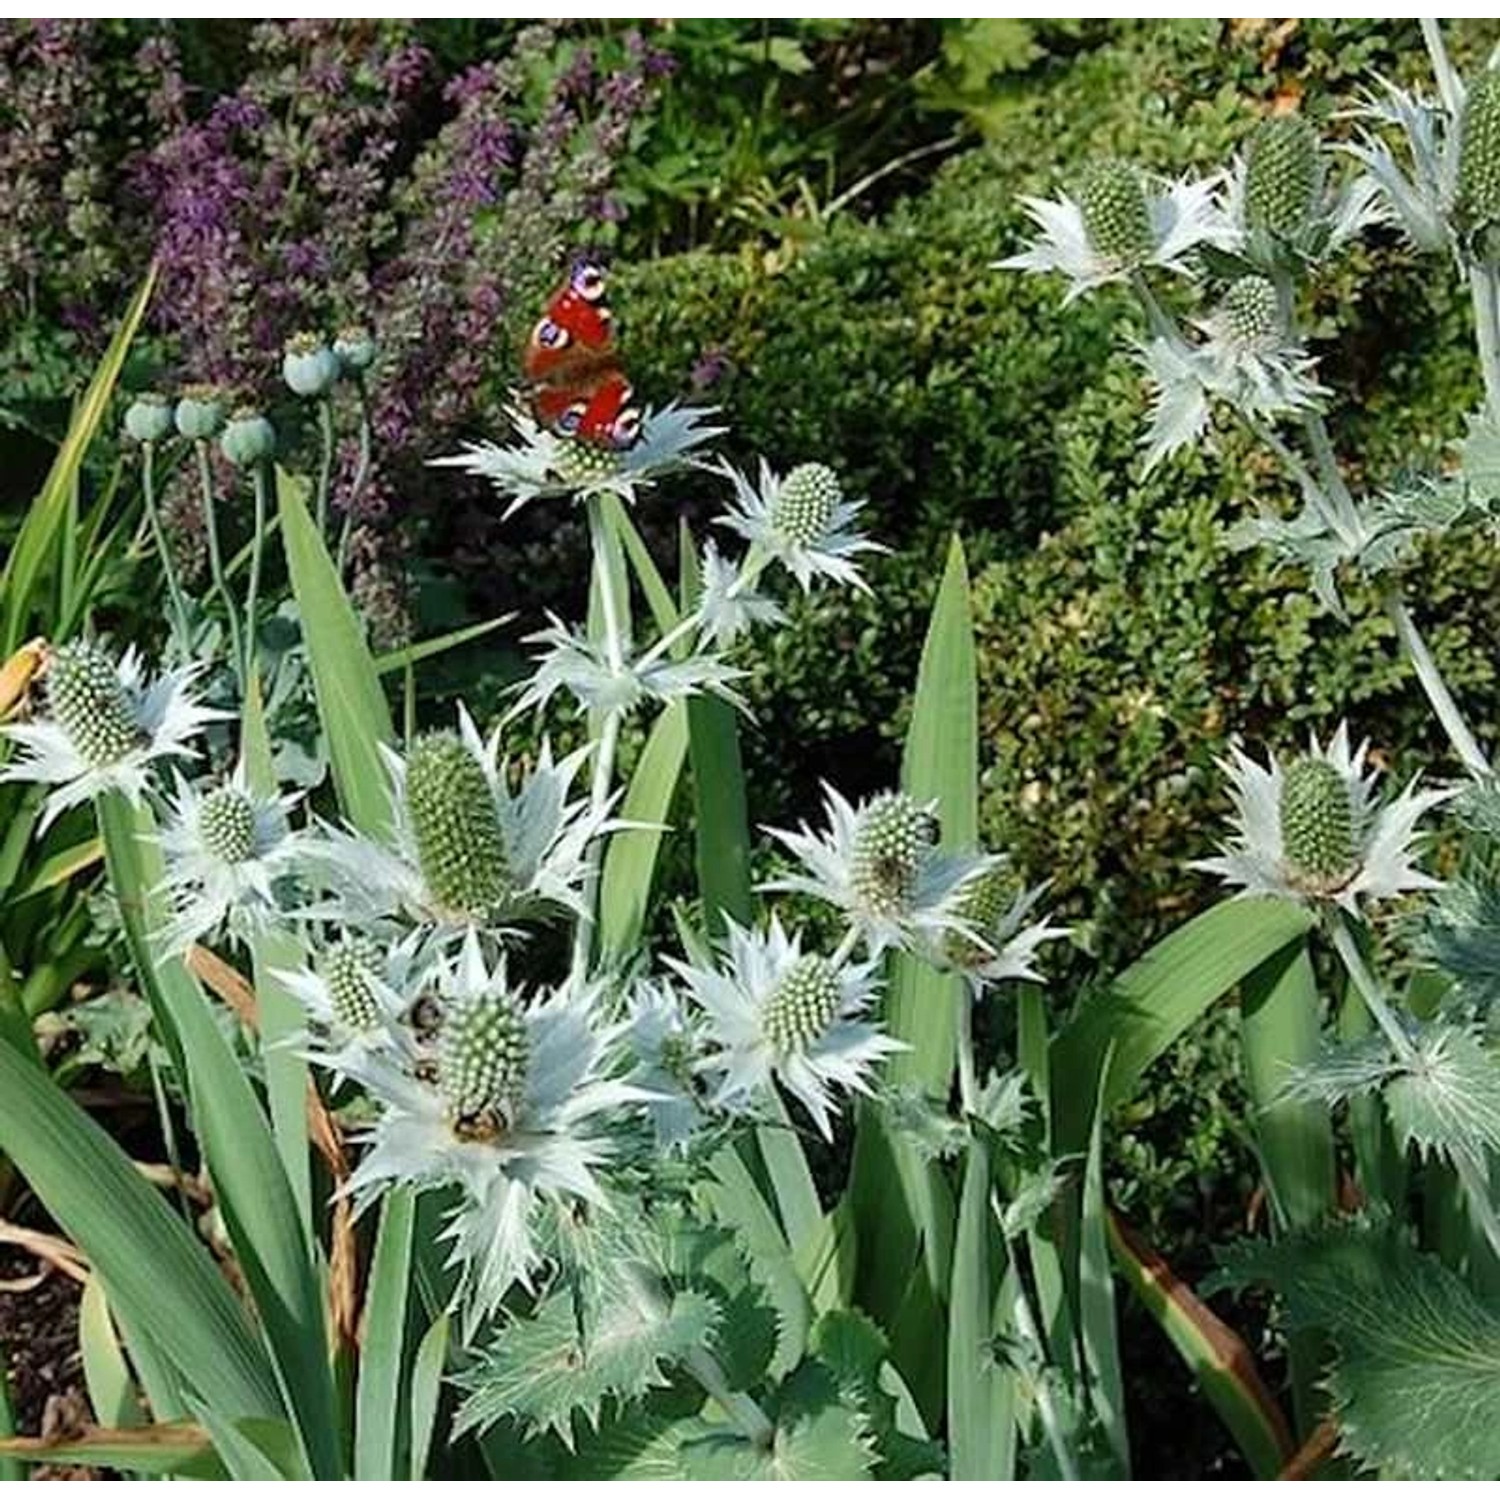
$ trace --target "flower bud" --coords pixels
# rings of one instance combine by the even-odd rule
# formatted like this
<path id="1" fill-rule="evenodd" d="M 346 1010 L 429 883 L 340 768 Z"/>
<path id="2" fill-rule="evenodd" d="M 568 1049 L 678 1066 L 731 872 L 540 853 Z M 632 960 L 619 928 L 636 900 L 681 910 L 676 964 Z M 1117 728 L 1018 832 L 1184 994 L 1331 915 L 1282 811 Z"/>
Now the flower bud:
<path id="1" fill-rule="evenodd" d="M 173 408 L 170 399 L 158 393 L 152 392 L 138 395 L 126 410 L 123 423 L 126 434 L 133 440 L 142 444 L 152 444 L 164 441 L 174 432 Z"/>
<path id="2" fill-rule="evenodd" d="M 842 487 L 836 473 L 827 465 L 815 462 L 798 465 L 788 473 L 778 488 L 771 508 L 770 521 L 773 530 L 795 546 L 811 547 L 825 537 L 837 508 L 843 499 Z"/>
<path id="3" fill-rule="evenodd" d="M 373 338 L 365 328 L 356 325 L 343 328 L 334 339 L 333 351 L 340 364 L 342 372 L 346 374 L 361 374 L 373 364 L 377 351 Z"/>
<path id="4" fill-rule="evenodd" d="M 873 798 L 857 815 L 850 857 L 850 888 L 857 902 L 875 916 L 896 916 L 911 904 L 923 859 L 937 841 L 933 817 L 906 793 L 888 792 Z"/>
<path id="5" fill-rule="evenodd" d="M 509 875 L 503 832 L 484 768 L 458 735 L 443 730 L 424 737 L 413 747 L 406 770 L 405 801 L 424 883 L 434 903 L 444 911 L 458 917 L 480 917 L 500 906 L 509 892 Z"/>
<path id="6" fill-rule="evenodd" d="M 256 824 L 254 807 L 249 797 L 235 785 L 223 785 L 204 797 L 199 807 L 198 831 L 204 847 L 211 855 L 227 864 L 239 864 L 251 858 L 256 848 Z"/>
<path id="7" fill-rule="evenodd" d="M 1150 256 L 1154 241 L 1148 204 L 1140 176 L 1131 165 L 1115 160 L 1092 162 L 1085 167 L 1077 190 L 1077 202 L 1090 245 L 1098 255 L 1125 266 L 1141 264 Z"/>
<path id="8" fill-rule="evenodd" d="M 274 456 L 276 444 L 274 428 L 266 417 L 254 409 L 241 408 L 232 415 L 225 428 L 220 440 L 221 451 L 229 462 L 240 468 L 252 468 L 269 460 Z"/>
<path id="9" fill-rule="evenodd" d="M 1236 280 L 1226 291 L 1223 302 L 1224 321 L 1229 337 L 1235 344 L 1252 349 L 1265 348 L 1277 344 L 1281 333 L 1281 316 L 1280 299 L 1275 286 L 1269 279 L 1252 275 Z"/>
<path id="10" fill-rule="evenodd" d="M 803 1052 L 824 1034 L 837 1016 L 842 996 L 837 972 L 827 958 L 814 954 L 800 956 L 787 970 L 764 1002 L 761 1019 L 762 1031 L 775 1050 L 782 1055 Z"/>
<path id="11" fill-rule="evenodd" d="M 1315 129 L 1300 115 L 1280 115 L 1261 122 L 1252 136 L 1248 150 L 1245 184 L 1245 214 L 1248 225 L 1284 239 L 1293 239 L 1306 225 L 1312 215 L 1320 183 L 1319 140 Z"/>
<path id="12" fill-rule="evenodd" d="M 1310 886 L 1324 888 L 1342 883 L 1357 863 L 1352 800 L 1346 780 L 1334 766 L 1317 756 L 1304 756 L 1285 768 L 1279 806 L 1281 836 L 1284 855 L 1293 877 Z"/>
<path id="13" fill-rule="evenodd" d="M 1479 231 L 1500 224 L 1500 72 L 1488 71 L 1476 78 L 1470 87 L 1462 114 L 1456 205 L 1461 222 L 1469 231 Z"/>
<path id="14" fill-rule="evenodd" d="M 325 395 L 339 377 L 341 371 L 338 357 L 317 334 L 300 333 L 286 342 L 281 370 L 285 383 L 296 395 L 306 398 L 316 398 Z"/>
<path id="15" fill-rule="evenodd" d="M 379 950 L 366 938 L 348 938 L 334 944 L 325 951 L 319 961 L 319 972 L 324 982 L 337 1026 L 350 1035 L 361 1035 L 377 1029 L 381 1020 L 381 1009 L 370 982 L 370 977 L 382 968 Z"/>
<path id="16" fill-rule="evenodd" d="M 192 441 L 206 441 L 218 434 L 224 424 L 224 405 L 222 397 L 215 387 L 195 384 L 184 389 L 175 409 L 175 424 L 180 435 Z"/>
<path id="17" fill-rule="evenodd" d="M 95 769 L 113 765 L 141 747 L 146 740 L 114 661 L 100 647 L 88 642 L 76 642 L 56 648 L 50 655 L 45 680 L 48 709 L 82 759 Z"/>
<path id="18" fill-rule="evenodd" d="M 444 1012 L 439 1039 L 437 1083 L 456 1133 L 467 1139 L 493 1138 L 514 1123 L 524 1097 L 529 1059 L 529 1042 L 524 1019 L 506 999 L 491 995 L 461 996 L 449 1002 Z"/>

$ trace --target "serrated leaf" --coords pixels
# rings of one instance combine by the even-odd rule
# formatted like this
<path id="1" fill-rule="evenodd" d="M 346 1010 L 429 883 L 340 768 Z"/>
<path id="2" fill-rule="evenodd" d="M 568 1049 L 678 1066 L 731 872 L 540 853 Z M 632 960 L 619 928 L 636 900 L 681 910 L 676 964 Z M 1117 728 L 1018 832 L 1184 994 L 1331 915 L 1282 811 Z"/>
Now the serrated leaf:
<path id="1" fill-rule="evenodd" d="M 1424 1029 L 1416 1039 L 1416 1058 L 1385 1086 L 1384 1098 L 1391 1125 L 1402 1148 L 1415 1144 L 1422 1153 L 1437 1151 L 1449 1157 L 1464 1155 L 1482 1161 L 1486 1149 L 1500 1150 L 1500 1065 L 1471 1037 L 1455 1026 L 1438 1026 Z"/>
<path id="2" fill-rule="evenodd" d="M 571 1447 L 576 1413 L 597 1430 L 606 1398 L 622 1404 L 668 1384 L 667 1370 L 693 1351 L 707 1347 L 719 1320 L 716 1304 L 703 1293 L 684 1290 L 653 1314 L 638 1303 L 622 1301 L 598 1310 L 584 1342 L 570 1297 L 554 1294 L 529 1317 L 516 1319 L 500 1330 L 491 1346 L 459 1379 L 468 1394 L 455 1419 L 460 1432 L 486 1428 L 505 1417 L 515 1418 L 530 1432 L 554 1431 Z"/>
<path id="3" fill-rule="evenodd" d="M 1328 1382 L 1343 1450 L 1384 1477 L 1408 1479 L 1493 1479 L 1500 1474 L 1500 1310 L 1481 1301 L 1435 1256 L 1418 1253 L 1388 1234 L 1352 1225 L 1317 1236 L 1292 1236 L 1276 1245 L 1241 1245 L 1225 1257 L 1226 1279 L 1236 1283 L 1268 1282 L 1283 1296 L 1294 1325 L 1327 1329 L 1338 1354 Z"/>
<path id="4" fill-rule="evenodd" d="M 1398 1066 L 1389 1043 L 1381 1033 L 1373 1033 L 1351 1041 L 1326 1043 L 1312 1062 L 1288 1070 L 1277 1096 L 1278 1102 L 1313 1103 L 1333 1107 L 1376 1090 L 1392 1076 Z"/>

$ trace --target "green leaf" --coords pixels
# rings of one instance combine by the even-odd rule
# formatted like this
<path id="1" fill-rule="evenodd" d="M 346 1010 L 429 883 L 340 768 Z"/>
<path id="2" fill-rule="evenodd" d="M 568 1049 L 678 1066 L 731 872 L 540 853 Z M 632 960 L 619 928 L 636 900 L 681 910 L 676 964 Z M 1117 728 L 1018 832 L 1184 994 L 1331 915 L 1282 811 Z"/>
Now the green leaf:
<path id="1" fill-rule="evenodd" d="M 413 1192 L 406 1187 L 386 1194 L 367 1287 L 357 1389 L 354 1465 L 355 1480 L 396 1480 L 400 1437 L 404 1334 L 407 1321 L 415 1214 Z"/>
<path id="2" fill-rule="evenodd" d="M 6 1368 L 7 1361 L 0 1359 L 0 1482 L 20 1482 L 26 1478 L 23 1465 L 19 1459 L 9 1454 L 4 1444 L 15 1436 L 15 1420 Z"/>
<path id="3" fill-rule="evenodd" d="M 410 1479 L 417 1482 L 425 1478 L 436 1420 L 443 1372 L 447 1356 L 450 1324 L 449 1315 L 444 1312 L 433 1322 L 421 1340 L 414 1357 L 411 1378 L 410 1414 L 411 1452 Z"/>
<path id="4" fill-rule="evenodd" d="M 718 1311 L 710 1297 L 695 1291 L 680 1291 L 655 1311 L 622 1299 L 600 1310 L 590 1322 L 586 1341 L 581 1335 L 572 1297 L 556 1293 L 528 1316 L 515 1319 L 499 1330 L 489 1349 L 458 1377 L 468 1394 L 457 1415 L 458 1432 L 487 1428 L 505 1416 L 519 1420 L 530 1433 L 553 1431 L 571 1448 L 576 1414 L 597 1430 L 606 1399 L 622 1405 L 668 1384 L 666 1370 L 711 1342 Z"/>
<path id="5" fill-rule="evenodd" d="M 1051 1043 L 1051 1075 L 1056 1079 L 1097 1078 L 1106 1054 L 1113 1056 L 1103 1106 L 1107 1110 L 1131 1097 L 1142 1074 L 1207 1008 L 1262 963 L 1306 932 L 1314 919 L 1306 909 L 1289 902 L 1262 898 L 1224 901 L 1175 930 L 1121 974 L 1106 989 L 1091 996 Z M 1054 1091 L 1054 1153 L 1065 1156 L 1083 1150 L 1089 1136 L 1093 1101 L 1087 1089 L 1072 1087 Z"/>
<path id="6" fill-rule="evenodd" d="M 305 1481 L 309 1477 L 295 1430 L 285 1421 L 270 1419 L 241 1419 L 232 1421 L 200 1403 L 192 1403 L 200 1424 L 208 1431 L 215 1453 L 225 1466 L 230 1479 L 251 1482 Z"/>
<path id="7" fill-rule="evenodd" d="M 123 1152 L 40 1069 L 0 1041 L 0 1143 L 54 1219 L 83 1250 L 110 1289 L 113 1303 L 132 1323 L 148 1329 L 164 1355 L 215 1408 L 234 1415 L 274 1415 L 282 1410 L 275 1376 L 256 1335 L 209 1254 L 141 1176 Z"/>
<path id="8" fill-rule="evenodd" d="M 1415 1057 L 1385 1086 L 1384 1099 L 1391 1124 L 1401 1149 L 1414 1145 L 1423 1153 L 1437 1152 L 1451 1159 L 1461 1155 L 1483 1161 L 1486 1151 L 1500 1151 L 1500 1064 L 1474 1039 L 1454 1026 L 1442 1025 L 1423 1028 L 1416 1037 Z"/>
<path id="9" fill-rule="evenodd" d="M 1106 1054 L 1098 1079 L 1099 1106 L 1095 1109 L 1085 1170 L 1079 1244 L 1079 1326 L 1093 1409 L 1104 1431 L 1117 1478 L 1129 1478 L 1130 1458 L 1118 1337 L 1118 1326 L 1108 1240 L 1103 1161 L 1104 1098 L 1108 1095 L 1113 1065 L 1113 1052 Z"/>
<path id="10" fill-rule="evenodd" d="M 1500 1471 L 1500 1309 L 1478 1300 L 1461 1279 L 1433 1256 L 1416 1252 L 1395 1236 L 1355 1225 L 1316 1235 L 1291 1236 L 1274 1246 L 1247 1242 L 1226 1256 L 1226 1280 L 1268 1282 L 1282 1295 L 1294 1326 L 1327 1329 L 1339 1355 L 1327 1380 L 1343 1450 L 1387 1479 L 1493 1479 Z"/>
<path id="11" fill-rule="evenodd" d="M 618 497 L 611 494 L 603 497 L 604 515 L 623 545 L 632 568 L 641 586 L 658 632 L 664 635 L 678 623 L 678 614 L 673 598 L 628 511 Z"/>
<path id="12" fill-rule="evenodd" d="M 147 309 L 155 283 L 156 271 L 154 265 L 138 287 L 121 323 L 99 363 L 72 420 L 47 477 L 13 541 L 0 583 L 4 625 L 0 635 L 0 660 L 8 659 L 23 641 L 35 602 L 32 595 L 67 525 L 70 505 L 85 457 L 104 418 L 129 349 Z"/>
<path id="13" fill-rule="evenodd" d="M 391 813 L 389 777 L 379 750 L 396 742 L 389 707 L 361 628 L 305 501 L 306 482 L 278 471 L 277 488 L 287 562 L 313 678 L 320 720 L 327 737 L 334 779 L 342 811 L 353 826 L 366 835 L 379 835 L 388 828 Z"/>
<path id="14" fill-rule="evenodd" d="M 374 658 L 373 665 L 378 675 L 385 676 L 444 653 L 458 646 L 483 638 L 516 618 L 513 611 L 488 620 L 470 624 L 436 637 L 413 643 Z"/>
<path id="15" fill-rule="evenodd" d="M 93 1274 L 85 1285 L 79 1306 L 79 1342 L 90 1405 L 99 1424 L 112 1428 L 140 1427 L 143 1420 L 142 1406 L 114 1328 L 101 1281 Z"/>
<path id="16" fill-rule="evenodd" d="M 158 1476 L 181 1474 L 200 1467 L 211 1454 L 209 1438 L 201 1427 L 187 1422 L 126 1429 L 92 1428 L 81 1434 L 50 1439 L 34 1438 L 10 1438 L 0 1441 L 0 1454 L 9 1460 L 35 1463 L 84 1465 Z"/>

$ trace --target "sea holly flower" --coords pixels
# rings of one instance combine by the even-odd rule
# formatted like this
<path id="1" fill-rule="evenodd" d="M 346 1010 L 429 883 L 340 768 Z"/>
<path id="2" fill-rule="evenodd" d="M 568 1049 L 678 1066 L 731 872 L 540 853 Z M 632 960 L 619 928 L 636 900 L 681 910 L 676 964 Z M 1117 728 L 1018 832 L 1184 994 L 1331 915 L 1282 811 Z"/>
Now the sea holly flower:
<path id="1" fill-rule="evenodd" d="M 0 781 L 36 782 L 56 787 L 47 798 L 39 830 L 44 830 L 61 813 L 107 790 L 118 790 L 137 803 L 149 782 L 154 762 L 175 757 L 195 758 L 190 742 L 207 723 L 225 714 L 202 706 L 190 691 L 203 666 L 193 662 L 148 680 L 135 647 L 128 647 L 118 663 L 95 642 L 79 641 L 50 650 L 42 680 L 46 714 L 36 721 L 0 724 L 0 731 L 18 743 L 25 753 L 0 769 Z"/>
<path id="2" fill-rule="evenodd" d="M 878 960 L 839 964 L 817 953 L 804 953 L 798 937 L 789 937 L 775 916 L 763 935 L 728 921 L 722 967 L 706 968 L 668 959 L 704 1012 L 707 1052 L 698 1067 L 712 1084 L 711 1105 L 739 1114 L 764 1101 L 777 1081 L 799 1100 L 825 1138 L 831 1138 L 836 1092 L 869 1094 L 871 1070 L 886 1056 L 903 1048 L 866 1017 L 876 992 Z"/>
<path id="3" fill-rule="evenodd" d="M 488 479 L 507 503 L 503 520 L 533 500 L 557 495 L 583 500 L 591 495 L 612 494 L 631 504 L 639 492 L 698 458 L 701 448 L 725 429 L 708 425 L 713 409 L 672 404 L 660 410 L 648 410 L 643 417 L 639 439 L 627 449 L 609 449 L 557 434 L 538 423 L 520 404 L 509 411 L 516 439 L 506 446 L 491 442 L 463 444 L 461 452 L 431 460 L 432 466 L 451 467 Z"/>
<path id="4" fill-rule="evenodd" d="M 779 623 L 784 617 L 782 609 L 775 601 L 755 591 L 752 583 L 753 572 L 744 558 L 738 564 L 723 556 L 710 540 L 704 546 L 700 562 L 700 593 L 696 605 L 699 640 L 719 651 L 725 650 L 756 626 Z"/>
<path id="5" fill-rule="evenodd" d="M 640 980 L 632 987 L 627 1000 L 628 1029 L 626 1035 L 626 1049 L 635 1062 L 628 1079 L 649 1096 L 644 1105 L 658 1148 L 669 1153 L 684 1151 L 706 1118 L 697 1071 L 705 1047 L 699 1018 L 687 1009 L 672 984 L 663 980 Z"/>
<path id="6" fill-rule="evenodd" d="M 1046 889 L 1045 884 L 1030 888 L 1020 887 L 1002 861 L 970 883 L 957 908 L 967 930 L 950 931 L 930 956 L 938 966 L 960 971 L 976 990 L 1008 980 L 1040 980 L 1042 976 L 1035 967 L 1038 953 L 1043 944 L 1067 936 L 1070 929 L 1054 925 L 1046 918 L 1028 922 Z"/>
<path id="7" fill-rule="evenodd" d="M 583 891 L 589 867 L 588 847 L 608 823 L 608 808 L 596 809 L 568 794 L 592 747 L 585 747 L 556 762 L 545 742 L 534 767 L 512 792 L 512 767 L 500 758 L 500 731 L 484 741 L 466 710 L 459 706 L 459 732 L 441 731 L 420 738 L 407 758 L 387 749 L 385 755 L 393 792 L 393 829 L 386 844 L 328 828 L 311 851 L 308 864 L 330 893 L 311 913 L 355 924 L 399 915 L 444 935 L 533 916 L 561 907 L 587 918 Z"/>
<path id="8" fill-rule="evenodd" d="M 934 804 L 922 804 L 903 792 L 884 792 L 855 807 L 825 783 L 826 832 L 767 830 L 796 856 L 807 871 L 767 883 L 764 889 L 802 892 L 840 908 L 862 937 L 873 957 L 888 947 L 929 947 L 952 932 L 974 935 L 960 908 L 968 887 L 997 863 L 991 856 L 941 853 Z"/>
<path id="9" fill-rule="evenodd" d="M 1205 244 L 1228 249 L 1236 236 L 1215 200 L 1221 182 L 1217 176 L 1160 185 L 1121 162 L 1099 162 L 1084 170 L 1075 193 L 1050 200 L 1023 196 L 1021 202 L 1043 233 L 1025 250 L 997 263 L 1000 269 L 1062 273 L 1069 281 L 1065 304 L 1107 283 L 1124 280 L 1150 266 L 1185 273 L 1188 253 Z"/>
<path id="10" fill-rule="evenodd" d="M 1333 903 L 1355 914 L 1360 898 L 1383 899 L 1405 891 L 1435 888 L 1441 883 L 1420 871 L 1415 864 L 1415 826 L 1424 813 L 1457 795 L 1455 790 L 1416 790 L 1415 781 L 1383 805 L 1376 795 L 1377 770 L 1366 771 L 1367 742 L 1351 752 L 1347 725 L 1341 724 L 1325 748 L 1313 737 L 1308 754 L 1284 765 L 1273 756 L 1264 767 L 1235 747 L 1222 767 L 1230 778 L 1236 813 L 1234 834 L 1218 856 L 1195 862 L 1196 867 L 1219 875 L 1243 895 L 1274 895 L 1309 903 Z"/>
<path id="11" fill-rule="evenodd" d="M 163 889 L 171 915 L 156 939 L 167 952 L 178 952 L 224 928 L 246 941 L 280 915 L 283 908 L 277 889 L 293 873 L 300 843 L 287 818 L 299 799 L 298 794 L 261 796 L 251 789 L 243 762 L 229 778 L 207 791 L 198 789 L 178 774 L 170 814 L 160 835 L 167 869 Z"/>
<path id="12" fill-rule="evenodd" d="M 548 626 L 525 637 L 526 642 L 549 648 L 537 658 L 537 667 L 509 714 L 512 718 L 533 707 L 543 708 L 559 690 L 566 690 L 585 710 L 625 714 L 649 699 L 664 703 L 703 693 L 713 693 L 738 707 L 744 705 L 731 685 L 745 673 L 704 652 L 677 659 L 670 652 L 666 637 L 639 655 L 631 656 L 629 641 L 623 642 L 617 658 L 607 642 L 591 640 L 552 615 Z"/>
<path id="13" fill-rule="evenodd" d="M 1493 253 L 1490 247 L 1494 230 L 1500 229 L 1500 72 L 1486 70 L 1471 83 L 1463 105 L 1454 209 L 1456 224 L 1481 256 L 1488 259 Z"/>
<path id="14" fill-rule="evenodd" d="M 538 1214 L 547 1206 L 564 1212 L 581 1203 L 601 1205 L 606 1194 L 596 1172 L 613 1154 L 610 1128 L 643 1100 L 642 1090 L 616 1076 L 616 1055 L 623 1024 L 602 1024 L 598 987 L 566 986 L 527 997 L 509 986 L 503 955 L 493 969 L 487 964 L 477 934 L 470 932 L 455 958 L 438 962 L 434 983 L 441 1011 L 436 1068 L 416 1069 L 374 1054 L 350 1068 L 380 1111 L 361 1139 L 369 1149 L 346 1185 L 359 1209 L 367 1208 L 388 1185 L 459 1188 L 462 1200 L 449 1214 L 444 1236 L 450 1242 L 469 1333 L 496 1309 L 513 1285 L 531 1287 L 542 1260 L 537 1231 Z"/>
<path id="15" fill-rule="evenodd" d="M 757 482 L 726 463 L 714 470 L 730 479 L 735 491 L 734 502 L 719 523 L 739 533 L 751 546 L 785 566 L 805 592 L 819 576 L 869 592 L 855 560 L 860 553 L 886 550 L 867 538 L 854 525 L 863 503 L 846 500 L 839 477 L 826 464 L 805 462 L 779 478 L 762 459 Z"/>

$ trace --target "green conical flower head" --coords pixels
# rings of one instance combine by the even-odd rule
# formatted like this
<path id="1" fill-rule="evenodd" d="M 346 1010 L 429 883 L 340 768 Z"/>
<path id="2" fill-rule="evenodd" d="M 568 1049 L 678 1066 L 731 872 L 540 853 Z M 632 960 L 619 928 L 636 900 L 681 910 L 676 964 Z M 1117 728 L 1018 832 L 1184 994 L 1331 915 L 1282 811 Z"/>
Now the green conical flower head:
<path id="1" fill-rule="evenodd" d="M 1467 228 L 1476 231 L 1500 224 L 1500 72 L 1489 71 L 1479 76 L 1470 88 L 1463 112 L 1456 203 L 1460 217 Z"/>
<path id="2" fill-rule="evenodd" d="M 1352 797 L 1345 779 L 1335 767 L 1319 757 L 1307 756 L 1292 763 L 1284 772 L 1279 809 L 1283 852 L 1293 872 L 1319 884 L 1343 880 L 1356 863 Z"/>
<path id="3" fill-rule="evenodd" d="M 366 938 L 349 938 L 336 943 L 326 950 L 319 963 L 320 974 L 326 987 L 335 1019 L 341 1028 L 351 1034 L 362 1034 L 377 1029 L 381 1020 L 381 1009 L 370 983 L 370 975 L 379 973 L 382 967 L 381 956 L 375 945 Z"/>
<path id="4" fill-rule="evenodd" d="M 1269 279 L 1258 276 L 1247 276 L 1231 284 L 1224 295 L 1223 312 L 1230 338 L 1238 344 L 1252 348 L 1262 347 L 1276 342 L 1280 331 L 1280 300 L 1275 286 Z"/>
<path id="5" fill-rule="evenodd" d="M 761 1019 L 763 1033 L 776 1051 L 783 1054 L 802 1052 L 824 1034 L 837 1015 L 841 999 L 841 990 L 837 972 L 829 961 L 819 954 L 802 955 L 788 968 L 764 1003 Z"/>
<path id="6" fill-rule="evenodd" d="M 441 1024 L 438 1054 L 438 1086 L 451 1118 L 456 1122 L 473 1122 L 492 1114 L 500 1124 L 512 1124 L 524 1094 L 529 1056 L 528 1038 L 524 1020 L 509 1002 L 492 994 L 461 997 L 446 1004 Z"/>
<path id="7" fill-rule="evenodd" d="M 1009 905 L 1012 892 L 1012 879 L 1009 870 L 999 866 L 970 881 L 957 904 L 955 915 L 981 936 L 990 934 Z M 947 937 L 946 950 L 949 961 L 959 968 L 977 967 L 994 956 L 992 951 L 961 933 L 952 933 Z"/>
<path id="8" fill-rule="evenodd" d="M 559 442 L 556 453 L 555 471 L 559 480 L 564 484 L 581 488 L 599 484 L 617 475 L 621 470 L 621 458 L 612 450 L 575 438 L 564 438 Z"/>
<path id="9" fill-rule="evenodd" d="M 800 464 L 789 472 L 777 490 L 770 514 L 771 527 L 782 537 L 797 546 L 808 547 L 820 541 L 826 534 L 836 509 L 843 499 L 842 487 L 836 473 L 827 465 L 815 462 Z"/>
<path id="10" fill-rule="evenodd" d="M 1245 215 L 1248 226 L 1285 238 L 1293 238 L 1304 228 L 1313 212 L 1320 183 L 1319 142 L 1315 129 L 1299 115 L 1281 115 L 1262 122 L 1250 140 L 1245 181 Z"/>
<path id="11" fill-rule="evenodd" d="M 229 864 L 238 864 L 250 859 L 255 852 L 256 830 L 255 809 L 249 797 L 235 786 L 225 784 L 203 798 L 199 811 L 198 829 L 203 845 L 212 856 Z"/>
<path id="12" fill-rule="evenodd" d="M 1113 160 L 1093 162 L 1085 168 L 1078 186 L 1077 201 L 1090 245 L 1097 254 L 1124 265 L 1138 264 L 1149 258 L 1153 245 L 1151 219 L 1144 188 L 1139 174 L 1128 164 Z"/>
<path id="13" fill-rule="evenodd" d="M 892 792 L 878 795 L 858 814 L 850 858 L 850 888 L 858 903 L 875 916 L 887 917 L 899 915 L 911 904 L 923 858 L 935 841 L 932 817 L 906 793 Z"/>
<path id="14" fill-rule="evenodd" d="M 57 648 L 49 658 L 45 680 L 48 709 L 84 761 L 93 768 L 111 766 L 142 746 L 145 738 L 115 664 L 107 653 L 89 642 L 76 642 Z"/>
<path id="15" fill-rule="evenodd" d="M 501 905 L 509 891 L 509 873 L 502 829 L 484 768 L 458 735 L 444 730 L 421 738 L 413 748 L 406 770 L 405 806 L 417 848 L 418 861 L 426 889 L 437 907 L 458 916 L 480 916 Z"/>

